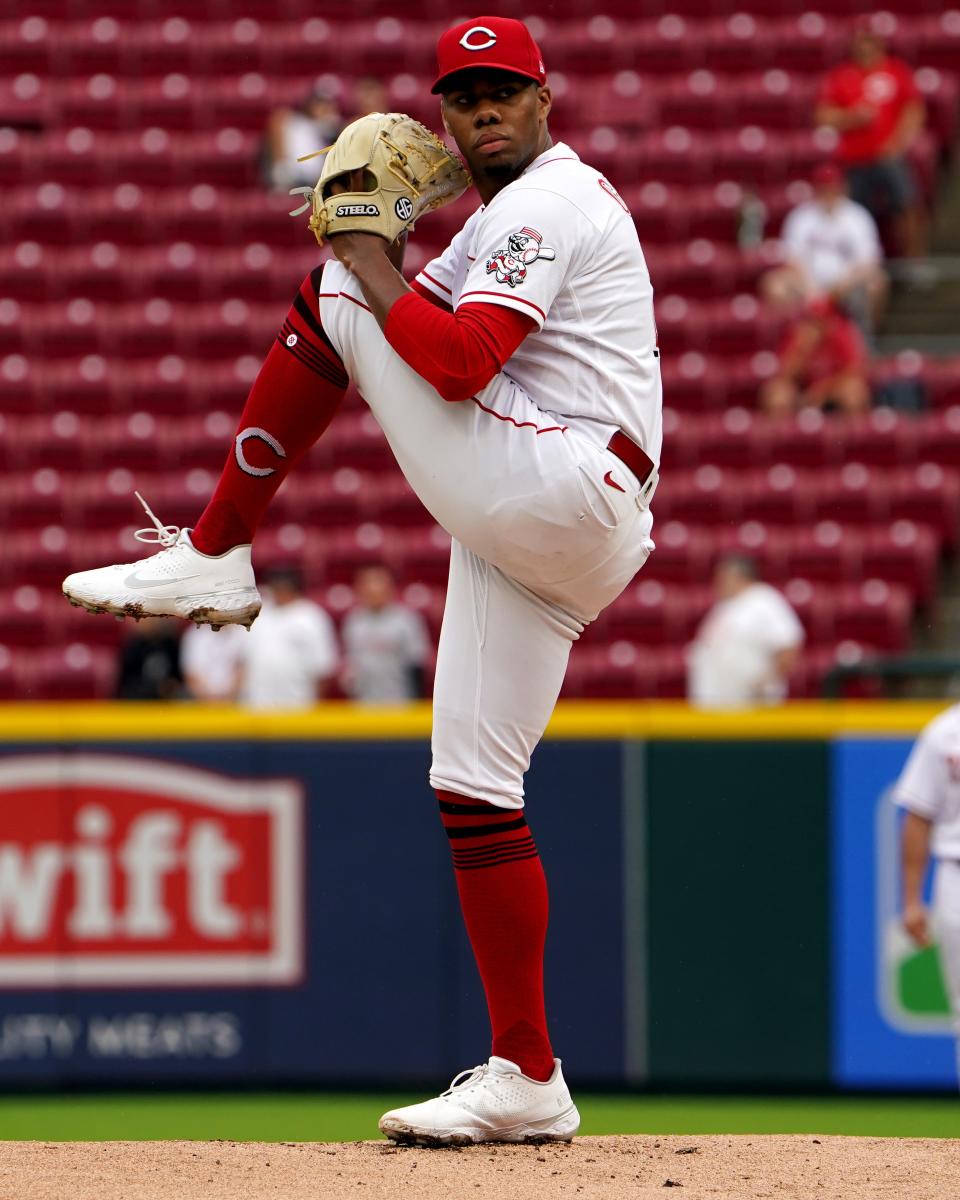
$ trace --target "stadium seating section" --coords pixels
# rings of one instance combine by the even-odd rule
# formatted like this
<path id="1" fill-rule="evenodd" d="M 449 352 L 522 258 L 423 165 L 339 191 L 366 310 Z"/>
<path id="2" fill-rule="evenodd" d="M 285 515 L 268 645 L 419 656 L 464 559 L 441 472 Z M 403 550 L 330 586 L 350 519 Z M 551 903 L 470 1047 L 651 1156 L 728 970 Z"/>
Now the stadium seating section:
<path id="1" fill-rule="evenodd" d="M 121 625 L 69 608 L 58 592 L 65 571 L 135 556 L 136 486 L 166 522 L 191 524 L 215 478 L 248 385 L 299 281 L 317 260 L 306 229 L 288 217 L 289 198 L 263 191 L 255 163 L 270 108 L 300 99 L 315 83 L 339 93 L 360 74 L 385 78 L 393 105 L 436 125 L 436 101 L 428 95 L 435 35 L 449 15 L 440 0 L 415 5 L 415 17 L 366 1 L 251 0 L 172 6 L 162 0 L 101 0 L 94 16 L 81 0 L 11 0 L 0 23 L 0 186 L 0 511 L 7 534 L 0 573 L 0 698 L 80 698 L 111 693 Z M 809 640 L 791 683 L 793 695 L 815 695 L 832 663 L 908 647 L 912 622 L 935 605 L 939 563 L 955 550 L 960 493 L 960 364 L 907 353 L 873 364 L 875 395 L 900 401 L 853 422 L 809 412 L 786 425 L 771 425 L 756 409 L 757 386 L 772 371 L 779 329 L 756 301 L 756 284 L 785 211 L 808 194 L 806 174 L 831 151 L 831 138 L 811 125 L 811 106 L 822 74 L 843 54 L 858 0 L 831 0 L 829 18 L 790 0 L 747 0 L 735 14 L 717 0 L 652 0 L 642 6 L 615 0 L 590 17 L 575 0 L 557 0 L 530 23 L 543 46 L 557 100 L 552 127 L 613 180 L 634 213 L 656 288 L 666 408 L 663 480 L 655 500 L 657 551 L 647 568 L 574 649 L 565 695 L 681 697 L 684 691 L 684 647 L 710 603 L 710 571 L 719 553 L 738 548 L 758 556 L 766 578 L 783 588 L 803 620 Z M 448 539 L 426 516 L 393 464 L 379 429 L 356 396 L 283 490 L 255 551 L 257 563 L 303 561 L 311 591 L 339 617 L 351 604 L 350 580 L 356 565 L 381 556 L 397 570 L 405 598 L 440 626 Z M 930 113 L 914 162 L 929 200 L 957 120 L 960 13 L 935 0 L 897 0 L 874 19 L 894 50 L 915 65 Z M 408 259 L 416 269 L 442 246 L 470 209 L 462 202 L 422 222 Z M 742 204 L 756 196 L 766 208 L 765 239 L 748 251 L 736 244 Z"/>

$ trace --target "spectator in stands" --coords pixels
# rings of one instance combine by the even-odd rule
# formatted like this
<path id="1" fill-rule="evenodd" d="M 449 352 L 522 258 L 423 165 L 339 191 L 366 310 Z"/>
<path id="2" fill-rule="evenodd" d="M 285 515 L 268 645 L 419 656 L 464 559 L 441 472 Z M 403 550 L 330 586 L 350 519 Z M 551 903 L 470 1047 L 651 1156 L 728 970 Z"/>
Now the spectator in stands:
<path id="1" fill-rule="evenodd" d="M 838 158 L 847 173 L 852 199 L 867 208 L 879 222 L 892 218 L 899 254 L 918 259 L 926 253 L 925 220 L 914 177 L 907 155 L 924 124 L 924 106 L 909 65 L 887 54 L 883 41 L 867 23 L 859 23 L 852 39 L 850 60 L 833 69 L 825 81 L 816 110 L 816 122 L 833 128 L 839 133 Z"/>
<path id="2" fill-rule="evenodd" d="M 132 635 L 125 640 L 121 650 L 115 694 L 116 698 L 128 700 L 168 700 L 178 698 L 183 692 L 178 623 L 172 619 L 160 617 L 145 617 L 138 622 Z"/>
<path id="3" fill-rule="evenodd" d="M 350 119 L 353 120 L 373 112 L 387 112 L 392 111 L 389 100 L 389 94 L 386 86 L 380 79 L 370 76 L 359 78 L 353 89 L 353 113 Z"/>
<path id="4" fill-rule="evenodd" d="M 397 601 L 395 582 L 389 569 L 381 565 L 370 565 L 359 570 L 353 583 L 358 604 L 344 619 L 342 633 L 345 667 L 343 675 L 344 690 L 357 702 L 373 704 L 393 704 L 411 701 L 424 696 L 424 665 L 428 652 L 428 636 L 425 623 L 419 614 Z"/>
<path id="5" fill-rule="evenodd" d="M 762 387 L 760 397 L 762 407 L 772 416 L 784 417 L 803 407 L 832 407 L 849 414 L 865 411 L 870 405 L 870 391 L 867 375 L 867 350 L 862 334 L 854 321 L 846 315 L 832 298 L 826 297 L 807 306 L 788 329 L 781 344 L 776 373 Z"/>
<path id="6" fill-rule="evenodd" d="M 251 709 L 308 708 L 322 697 L 337 668 L 338 652 L 333 622 L 327 613 L 304 595 L 300 572 L 294 568 L 275 568 L 265 575 L 266 591 L 262 611 L 241 644 L 243 648 L 239 693 L 240 702 Z"/>
<path id="7" fill-rule="evenodd" d="M 848 197 L 844 174 L 837 165 L 828 163 L 818 167 L 813 173 L 814 197 L 791 210 L 784 223 L 781 237 L 784 265 L 768 272 L 763 278 L 762 289 L 768 301 L 775 307 L 795 314 L 811 301 L 829 298 L 856 320 L 863 332 L 869 335 L 878 316 L 887 288 L 886 276 L 881 266 L 882 250 L 875 220 L 865 208 Z"/>
<path id="8" fill-rule="evenodd" d="M 277 108 L 270 114 L 264 146 L 264 172 L 266 185 L 280 191 L 315 184 L 320 174 L 322 158 L 312 158 L 302 163 L 297 161 L 300 157 L 328 147 L 335 142 L 345 123 L 334 98 L 320 91 L 309 94 L 297 108 Z"/>
<path id="9" fill-rule="evenodd" d="M 188 627 L 181 640 L 181 664 L 186 685 L 190 696 L 196 700 L 211 703 L 229 703 L 236 700 L 240 683 L 247 633 L 241 626 L 229 625 L 216 632 L 208 625 Z"/>
<path id="10" fill-rule="evenodd" d="M 691 703 L 702 708 L 730 708 L 781 703 L 786 698 L 788 677 L 804 639 L 803 627 L 788 601 L 774 588 L 759 581 L 756 563 L 749 557 L 735 554 L 723 557 L 716 566 L 714 583 L 717 600 L 705 617 L 688 652 L 688 697 Z"/>

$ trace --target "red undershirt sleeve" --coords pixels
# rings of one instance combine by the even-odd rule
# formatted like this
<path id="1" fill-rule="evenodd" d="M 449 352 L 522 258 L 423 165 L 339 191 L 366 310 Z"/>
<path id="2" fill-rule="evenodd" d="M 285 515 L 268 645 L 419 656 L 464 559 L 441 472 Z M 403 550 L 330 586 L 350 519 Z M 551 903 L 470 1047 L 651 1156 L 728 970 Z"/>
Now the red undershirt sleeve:
<path id="1" fill-rule="evenodd" d="M 420 295 L 410 292 L 401 297 L 390 309 L 384 331 L 388 342 L 400 356 L 446 400 L 453 402 L 468 399 L 492 380 L 528 334 L 538 326 L 532 317 L 498 304 L 463 305 L 455 312 L 446 312 Z"/>
<path id="2" fill-rule="evenodd" d="M 422 285 L 417 279 L 409 280 L 409 285 L 417 295 L 422 297 L 435 306 L 443 311 L 452 312 L 452 307 L 449 302 L 445 300 L 435 293 Z"/>

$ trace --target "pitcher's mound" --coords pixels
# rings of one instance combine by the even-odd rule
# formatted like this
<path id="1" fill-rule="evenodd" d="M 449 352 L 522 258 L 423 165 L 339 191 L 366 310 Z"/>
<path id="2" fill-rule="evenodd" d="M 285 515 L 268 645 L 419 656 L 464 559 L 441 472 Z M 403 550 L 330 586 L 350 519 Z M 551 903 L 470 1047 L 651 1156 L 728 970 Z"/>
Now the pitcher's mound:
<path id="1" fill-rule="evenodd" d="M 960 1141 L 942 1140 L 747 1135 L 670 1137 L 622 1136 L 577 1139 L 573 1144 L 532 1147 L 481 1146 L 454 1151 L 396 1147 L 385 1142 L 325 1143 L 148 1142 L 74 1143 L 6 1142 L 0 1151 L 0 1197 L 40 1200 L 338 1200 L 470 1200 L 616 1200 L 620 1198 L 692 1200 L 859 1200 L 951 1200 L 958 1195 Z"/>

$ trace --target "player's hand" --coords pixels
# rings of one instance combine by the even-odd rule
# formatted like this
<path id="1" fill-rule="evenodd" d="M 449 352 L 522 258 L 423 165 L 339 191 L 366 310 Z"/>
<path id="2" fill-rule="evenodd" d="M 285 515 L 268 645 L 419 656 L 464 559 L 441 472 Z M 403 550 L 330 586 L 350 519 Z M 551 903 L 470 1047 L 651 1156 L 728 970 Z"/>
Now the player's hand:
<path id="1" fill-rule="evenodd" d="M 342 233 L 328 237 L 330 246 L 338 260 L 351 270 L 357 265 L 376 256 L 385 255 L 397 270 L 401 271 L 407 236 L 406 230 L 392 243 L 388 243 L 385 239 L 374 234 L 355 232 Z M 329 186 L 329 195 L 335 195 L 348 191 L 357 192 L 365 190 L 364 170 L 359 169 L 334 179 Z"/>
<path id="2" fill-rule="evenodd" d="M 913 941 L 920 947 L 928 947 L 932 941 L 929 926 L 929 918 L 926 908 L 920 904 L 907 904 L 903 912 L 903 924 L 906 931 Z"/>
<path id="3" fill-rule="evenodd" d="M 402 271 L 403 258 L 408 234 L 404 231 L 393 243 L 389 243 L 383 238 L 376 235 L 358 232 L 351 232 L 333 235 L 328 238 L 331 249 L 339 261 L 352 271 L 373 259 L 386 257 L 397 271 Z"/>

